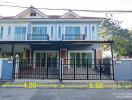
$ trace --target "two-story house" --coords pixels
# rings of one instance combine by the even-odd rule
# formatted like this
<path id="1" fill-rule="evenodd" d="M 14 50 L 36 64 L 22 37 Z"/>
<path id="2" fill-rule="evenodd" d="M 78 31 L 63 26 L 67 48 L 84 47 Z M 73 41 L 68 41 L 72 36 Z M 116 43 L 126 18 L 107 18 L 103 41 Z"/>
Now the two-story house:
<path id="1" fill-rule="evenodd" d="M 80 16 L 72 11 L 70 11 L 61 16 L 55 15 L 47 15 L 43 13 L 37 9 L 33 7 L 29 7 L 29 8 L 15 16 L 11 17 L 1 17 L 0 20 L 0 57 L 3 58 L 8 58 L 12 56 L 16 57 L 16 54 L 19 58 L 19 70 L 15 71 L 15 74 L 18 74 L 17 77 L 26 78 L 39 78 L 37 77 L 44 78 L 55 78 L 59 77 L 67 79 L 90 79 L 91 74 L 93 77 L 91 76 L 91 79 L 101 79 L 97 77 L 101 72 L 100 73 L 91 69 L 95 69 L 96 59 L 101 59 L 101 57 L 96 55 L 97 51 L 98 48 L 99 50 L 99 43 L 101 43 L 99 39 L 99 27 L 100 23 L 104 20 L 104 18 L 94 17 L 84 17 Z M 56 77 L 51 77 L 51 75 L 56 75 Z M 76 73 L 79 76 L 75 76 Z M 60 77 L 60 72 L 63 76 L 61 75 Z M 66 75 L 68 76 L 63 77 Z"/>

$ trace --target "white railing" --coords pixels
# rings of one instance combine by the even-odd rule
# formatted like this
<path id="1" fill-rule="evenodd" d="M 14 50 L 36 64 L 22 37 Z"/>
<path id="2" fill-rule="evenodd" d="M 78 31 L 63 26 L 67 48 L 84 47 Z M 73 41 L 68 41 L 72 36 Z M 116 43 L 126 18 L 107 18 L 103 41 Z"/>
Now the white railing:
<path id="1" fill-rule="evenodd" d="M 15 34 L 14 41 L 22 41 L 26 40 L 26 34 Z"/>

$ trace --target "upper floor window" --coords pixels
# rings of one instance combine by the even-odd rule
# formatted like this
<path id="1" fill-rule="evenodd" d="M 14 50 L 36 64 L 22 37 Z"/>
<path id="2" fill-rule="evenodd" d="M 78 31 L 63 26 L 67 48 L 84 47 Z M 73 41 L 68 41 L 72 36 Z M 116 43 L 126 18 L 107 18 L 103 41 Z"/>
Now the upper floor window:
<path id="1" fill-rule="evenodd" d="M 87 33 L 87 26 L 86 25 L 84 30 L 86 35 Z"/>
<path id="2" fill-rule="evenodd" d="M 31 12 L 30 15 L 31 16 L 36 16 L 36 13 L 35 12 Z"/>
<path id="3" fill-rule="evenodd" d="M 26 27 L 15 27 L 15 34 L 26 34 Z"/>
<path id="4" fill-rule="evenodd" d="M 78 26 L 67 26 L 65 29 L 65 33 L 68 34 L 80 34 L 80 27 Z"/>
<path id="5" fill-rule="evenodd" d="M 3 34 L 3 27 L 1 27 L 0 30 L 0 38 L 2 38 Z"/>
<path id="6" fill-rule="evenodd" d="M 58 29 L 58 38 L 61 38 L 61 26 L 59 26 Z"/>
<path id="7" fill-rule="evenodd" d="M 95 28 L 96 27 L 92 26 L 92 32 L 95 32 Z"/>
<path id="8" fill-rule="evenodd" d="M 85 37 L 86 36 L 87 37 L 88 32 L 87 28 L 88 29 L 86 25 L 84 28 Z"/>
<path id="9" fill-rule="evenodd" d="M 38 26 L 40 27 L 36 26 L 34 27 L 33 28 L 33 32 L 31 33 L 36 34 L 47 34 L 47 27 L 43 26 Z"/>
<path id="10" fill-rule="evenodd" d="M 11 27 L 9 25 L 8 30 L 8 35 L 12 34 L 11 33 Z"/>
<path id="11" fill-rule="evenodd" d="M 54 28 L 55 27 L 51 26 L 51 38 L 53 38 L 53 34 Z"/>
<path id="12" fill-rule="evenodd" d="M 91 25 L 92 37 L 95 38 L 96 32 L 95 25 L 93 25 L 92 27 Z"/>

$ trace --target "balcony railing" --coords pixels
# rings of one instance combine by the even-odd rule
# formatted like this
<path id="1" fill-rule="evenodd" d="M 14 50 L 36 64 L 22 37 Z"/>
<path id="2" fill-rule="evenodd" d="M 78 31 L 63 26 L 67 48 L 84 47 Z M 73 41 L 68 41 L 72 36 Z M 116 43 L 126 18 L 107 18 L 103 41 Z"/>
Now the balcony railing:
<path id="1" fill-rule="evenodd" d="M 63 40 L 85 40 L 85 35 L 83 34 L 63 34 L 62 37 Z"/>
<path id="2" fill-rule="evenodd" d="M 49 38 L 48 34 L 28 34 L 27 36 L 27 40 L 49 40 Z"/>
<path id="3" fill-rule="evenodd" d="M 24 41 L 26 39 L 26 35 L 24 34 L 15 34 L 14 40 L 17 41 Z"/>

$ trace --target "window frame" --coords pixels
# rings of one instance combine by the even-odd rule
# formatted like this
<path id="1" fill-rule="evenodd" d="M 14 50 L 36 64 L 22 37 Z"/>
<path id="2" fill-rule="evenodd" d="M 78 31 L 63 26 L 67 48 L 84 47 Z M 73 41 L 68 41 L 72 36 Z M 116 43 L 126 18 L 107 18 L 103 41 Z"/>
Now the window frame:
<path id="1" fill-rule="evenodd" d="M 90 31 L 89 24 L 87 24 L 83 26 L 83 33 L 85 34 L 85 38 L 88 39 L 90 39 L 90 33 L 91 35 Z M 87 31 L 87 32 L 86 33 L 86 31 Z"/>
<path id="2" fill-rule="evenodd" d="M 65 29 L 65 34 L 81 34 L 81 28 L 78 26 L 66 26 Z M 67 33 L 67 28 L 71 28 L 72 30 L 71 32 Z M 76 28 L 79 28 L 79 32 L 75 32 L 77 31 Z M 74 29 L 72 29 L 72 28 L 73 28 Z"/>
<path id="3" fill-rule="evenodd" d="M 30 15 L 30 17 L 35 17 L 37 15 L 36 12 L 31 12 Z"/>
<path id="4" fill-rule="evenodd" d="M 15 31 L 14 33 L 18 35 L 20 34 L 21 35 L 26 35 L 27 33 L 27 26 L 15 26 L 14 32 Z M 25 34 L 24 32 L 20 33 L 16 33 L 16 28 L 25 28 Z"/>
<path id="5" fill-rule="evenodd" d="M 95 24 L 92 24 L 91 27 L 91 39 L 96 39 L 97 37 L 97 30 L 96 32 L 97 28 Z M 93 26 L 94 28 L 94 33 L 93 30 Z"/>
<path id="6" fill-rule="evenodd" d="M 11 26 L 8 26 L 8 36 L 12 35 L 11 34 Z"/>
<path id="7" fill-rule="evenodd" d="M 4 28 L 3 26 L 0 26 L 0 38 L 4 37 L 3 36 Z"/>
<path id="8" fill-rule="evenodd" d="M 53 40 L 54 34 L 54 26 L 51 26 L 50 31 L 50 36 Z"/>
<path id="9" fill-rule="evenodd" d="M 57 38 L 60 39 L 62 38 L 62 25 L 57 25 Z M 60 27 L 60 31 L 59 29 Z M 60 32 L 60 33 L 59 34 L 59 32 Z"/>
<path id="10" fill-rule="evenodd" d="M 66 32 L 66 27 L 71 27 L 69 26 L 75 27 L 79 27 L 80 29 L 80 33 L 78 34 L 82 34 L 83 33 L 82 30 L 82 25 L 78 24 L 68 24 L 64 25 L 64 34 L 68 34 Z M 75 33 L 74 32 L 74 34 L 75 34 Z"/>
<path id="11" fill-rule="evenodd" d="M 42 33 L 43 34 L 48 34 L 48 25 L 32 25 L 31 32 L 31 34 L 35 34 L 33 33 L 33 28 L 36 27 L 46 27 L 47 29 L 47 33 Z M 36 33 L 36 34 L 40 34 L 40 33 Z"/>
<path id="12" fill-rule="evenodd" d="M 72 59 L 70 57 L 70 53 L 75 53 L 74 56 L 75 54 L 75 66 L 76 64 L 76 53 L 81 53 L 80 54 L 80 58 L 82 59 L 82 55 L 84 53 L 88 53 L 86 54 L 91 53 L 92 55 L 92 59 L 94 59 L 94 51 L 91 50 L 87 51 L 83 50 L 85 51 L 81 50 L 83 51 L 69 51 L 68 54 L 68 59 Z M 70 60 L 68 60 L 68 65 L 70 65 Z M 94 62 L 94 60 L 92 60 L 92 65 Z M 82 66 L 82 60 L 81 61 L 80 59 L 81 64 Z M 85 68 L 81 66 L 80 68 Z M 93 64 L 92 67 L 93 68 L 94 68 Z M 70 66 L 67 67 L 70 68 Z M 76 65 L 75 67 L 77 67 Z M 87 58 L 87 55 L 86 56 Z"/>

